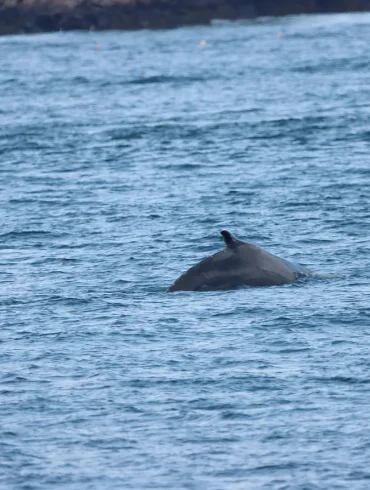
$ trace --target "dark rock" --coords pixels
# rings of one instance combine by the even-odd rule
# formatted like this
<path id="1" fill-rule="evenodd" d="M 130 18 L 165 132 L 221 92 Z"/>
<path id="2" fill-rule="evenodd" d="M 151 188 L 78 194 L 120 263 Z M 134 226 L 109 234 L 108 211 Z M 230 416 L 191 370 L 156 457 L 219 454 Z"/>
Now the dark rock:
<path id="1" fill-rule="evenodd" d="M 360 11 L 370 10 L 370 0 L 0 0 L 0 34 L 10 34 L 24 32 L 35 32 L 83 29 L 122 29 L 127 30 L 132 29 L 151 28 L 155 29 L 168 28 L 186 25 L 207 24 L 216 19 L 232 19 L 249 18 L 257 16 L 299 14 L 304 13 Z"/>

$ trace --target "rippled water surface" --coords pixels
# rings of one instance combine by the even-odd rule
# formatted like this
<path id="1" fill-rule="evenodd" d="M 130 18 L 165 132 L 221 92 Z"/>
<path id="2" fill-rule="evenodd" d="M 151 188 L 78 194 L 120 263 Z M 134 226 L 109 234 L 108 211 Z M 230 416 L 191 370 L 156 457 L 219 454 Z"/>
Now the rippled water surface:
<path id="1" fill-rule="evenodd" d="M 154 489 L 259 490 L 368 489 L 370 452 L 370 310 L 369 295 L 370 157 L 370 18 L 369 14 L 274 19 L 154 32 L 64 33 L 0 38 L 1 61 L 0 148 L 0 302 L 0 487 L 6 489 Z M 188 267 L 222 247 L 221 228 L 314 270 L 319 276 L 287 286 L 204 293 L 166 293 L 166 288 Z"/>

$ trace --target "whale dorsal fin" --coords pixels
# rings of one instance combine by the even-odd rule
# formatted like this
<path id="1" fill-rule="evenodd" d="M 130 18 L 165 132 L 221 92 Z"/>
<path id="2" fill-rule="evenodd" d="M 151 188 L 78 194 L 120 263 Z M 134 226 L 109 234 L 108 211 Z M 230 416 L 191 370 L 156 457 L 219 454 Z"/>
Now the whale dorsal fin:
<path id="1" fill-rule="evenodd" d="M 226 247 L 232 247 L 236 245 L 239 240 L 236 239 L 230 232 L 226 230 L 223 230 L 220 232 L 224 239 Z"/>

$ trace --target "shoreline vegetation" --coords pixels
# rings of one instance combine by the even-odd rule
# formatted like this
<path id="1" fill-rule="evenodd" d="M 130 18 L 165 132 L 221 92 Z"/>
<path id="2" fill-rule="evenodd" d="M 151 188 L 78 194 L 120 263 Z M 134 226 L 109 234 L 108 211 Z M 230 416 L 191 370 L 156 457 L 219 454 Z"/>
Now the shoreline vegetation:
<path id="1" fill-rule="evenodd" d="M 278 16 L 313 13 L 356 12 L 370 11 L 370 0 L 0 0 L 0 35 L 75 30 L 134 30 L 146 28 L 157 29 L 172 28 L 188 25 L 205 25 L 210 23 L 214 20 L 225 20 L 250 19 L 261 16 Z"/>

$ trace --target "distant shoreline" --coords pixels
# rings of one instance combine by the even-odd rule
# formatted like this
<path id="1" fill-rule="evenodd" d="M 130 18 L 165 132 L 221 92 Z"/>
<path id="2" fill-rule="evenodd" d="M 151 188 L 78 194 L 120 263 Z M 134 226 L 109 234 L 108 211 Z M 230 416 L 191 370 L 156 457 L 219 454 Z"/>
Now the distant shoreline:
<path id="1" fill-rule="evenodd" d="M 136 30 L 145 28 L 158 29 L 173 28 L 188 25 L 206 25 L 216 19 L 225 20 L 247 19 L 263 16 L 280 16 L 296 14 L 370 11 L 370 0 L 3 0 L 0 4 L 0 35 L 27 33 L 79 30 Z"/>

